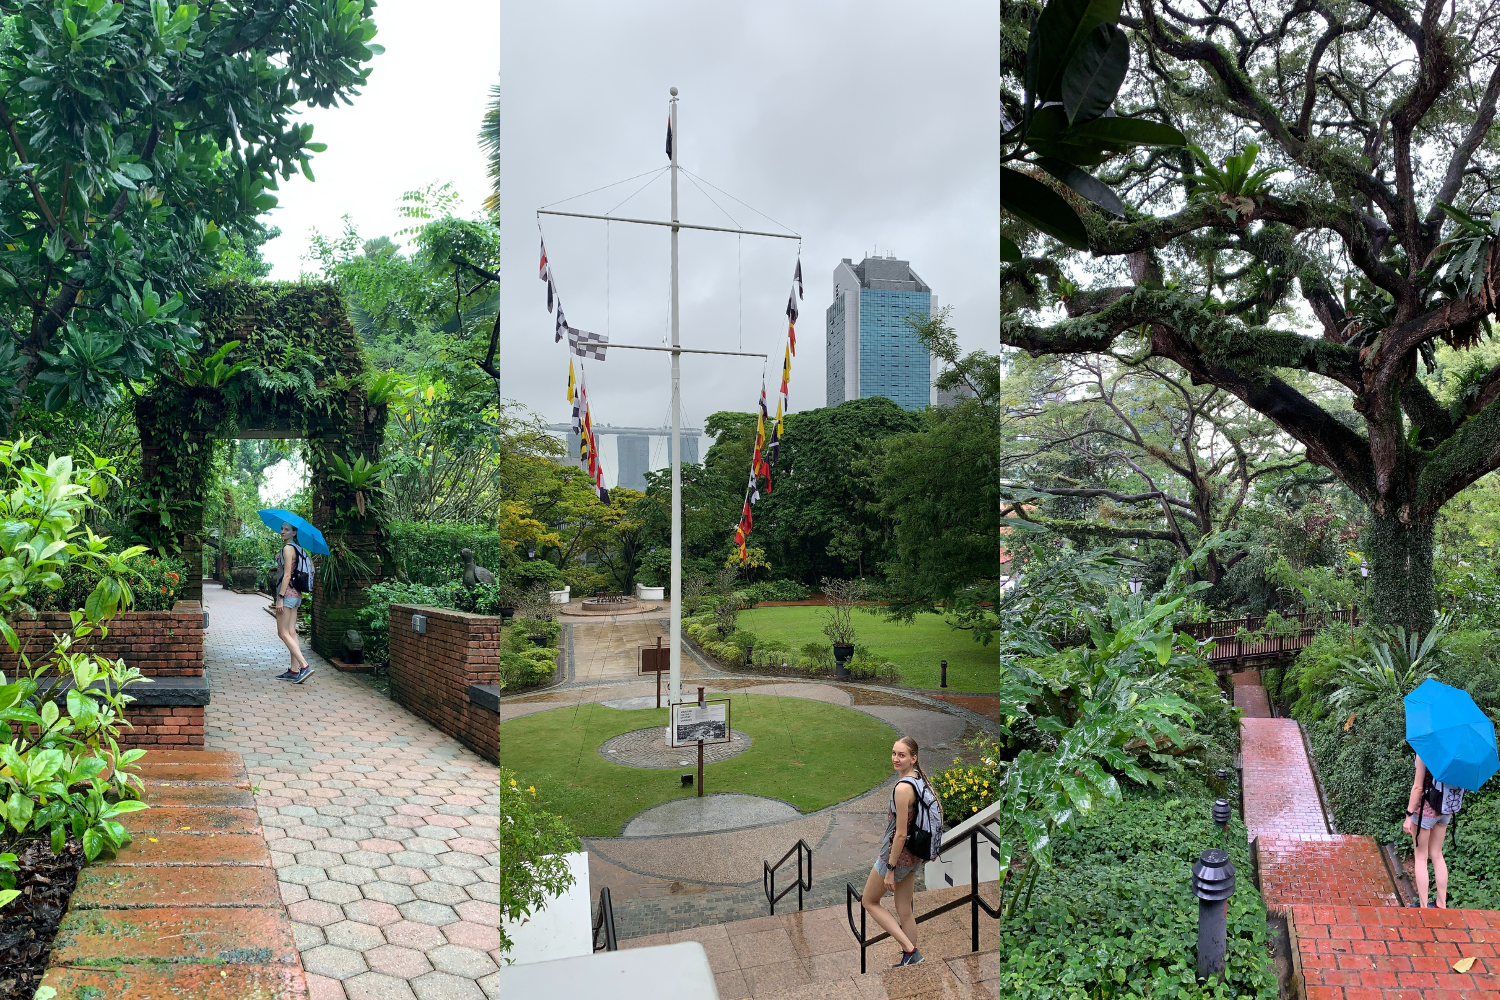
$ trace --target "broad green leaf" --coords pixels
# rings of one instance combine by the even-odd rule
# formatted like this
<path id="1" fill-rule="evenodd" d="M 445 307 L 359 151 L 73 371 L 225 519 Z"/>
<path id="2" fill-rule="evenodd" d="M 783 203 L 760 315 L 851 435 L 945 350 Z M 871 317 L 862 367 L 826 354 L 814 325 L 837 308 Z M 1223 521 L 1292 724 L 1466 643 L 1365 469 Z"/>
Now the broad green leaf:
<path id="1" fill-rule="evenodd" d="M 1000 237 L 1001 253 L 1001 261 L 1007 263 L 1019 263 L 1022 259 L 1022 254 L 1019 247 L 1012 241 L 1003 235 Z"/>
<path id="2" fill-rule="evenodd" d="M 86 858 L 90 861 L 95 860 L 102 852 L 104 845 L 103 837 L 99 829 L 95 827 L 90 827 L 83 831 L 82 841 Z"/>
<path id="3" fill-rule="evenodd" d="M 1037 164 L 1082 196 L 1101 208 L 1123 219 L 1125 214 L 1123 204 L 1110 187 L 1076 166 L 1051 157 L 1041 157 Z"/>
<path id="4" fill-rule="evenodd" d="M 1001 208 L 1073 249 L 1084 250 L 1088 248 L 1087 229 L 1070 204 L 1053 190 L 1030 176 L 1003 166 L 1001 170 Z"/>
<path id="5" fill-rule="evenodd" d="M 20 890 L 10 889 L 0 890 L 0 908 L 4 908 L 23 894 Z M 55 989 L 51 995 L 55 996 Z M 37 995 L 40 996 L 40 990 Z"/>
<path id="6" fill-rule="evenodd" d="M 1037 58 L 1038 64 L 1035 93 L 1041 102 L 1061 100 L 1061 79 L 1074 54 L 1088 36 L 1101 24 L 1119 22 L 1121 0 L 1050 0 L 1037 20 L 1036 32 L 1039 37 Z"/>
<path id="7" fill-rule="evenodd" d="M 1125 77 L 1129 62 L 1129 47 L 1126 35 L 1116 24 L 1105 23 L 1097 26 L 1085 39 L 1072 56 L 1062 79 L 1061 93 L 1064 109 L 1070 122 L 1083 123 L 1099 117 L 1109 109 Z"/>

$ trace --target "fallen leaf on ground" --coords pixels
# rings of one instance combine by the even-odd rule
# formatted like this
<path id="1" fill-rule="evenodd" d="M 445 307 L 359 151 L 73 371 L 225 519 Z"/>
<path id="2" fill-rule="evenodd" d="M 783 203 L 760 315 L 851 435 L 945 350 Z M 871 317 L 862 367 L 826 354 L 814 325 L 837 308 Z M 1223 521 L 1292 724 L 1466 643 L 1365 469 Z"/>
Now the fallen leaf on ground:
<path id="1" fill-rule="evenodd" d="M 1453 964 L 1452 969 L 1459 973 L 1467 973 L 1476 961 L 1475 957 L 1471 956 L 1462 958 Z"/>

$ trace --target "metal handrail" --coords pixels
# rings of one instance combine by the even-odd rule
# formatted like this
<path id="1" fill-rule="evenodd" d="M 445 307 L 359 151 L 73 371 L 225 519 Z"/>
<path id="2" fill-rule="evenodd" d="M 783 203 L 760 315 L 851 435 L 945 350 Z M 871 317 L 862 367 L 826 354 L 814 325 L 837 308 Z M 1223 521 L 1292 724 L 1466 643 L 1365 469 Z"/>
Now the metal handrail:
<path id="1" fill-rule="evenodd" d="M 763 888 L 770 907 L 771 916 L 775 914 L 775 903 L 796 888 L 798 892 L 798 910 L 803 911 L 803 891 L 812 889 L 812 850 L 803 839 L 799 839 L 793 846 L 774 866 L 767 862 L 763 862 Z M 779 893 L 775 893 L 775 873 L 794 853 L 797 857 L 798 875 L 795 885 L 789 885 Z M 804 875 L 803 859 L 806 858 L 806 870 Z"/>
<path id="2" fill-rule="evenodd" d="M 606 887 L 601 888 L 599 899 L 599 914 L 592 927 L 591 945 L 594 952 L 601 950 L 601 946 L 598 941 L 600 930 L 604 931 L 605 940 L 603 950 L 616 951 L 618 948 L 610 888 Z"/>
<path id="3" fill-rule="evenodd" d="M 978 916 L 981 908 L 990 916 L 998 920 L 1001 914 L 1001 907 L 998 903 L 993 909 L 979 896 L 978 863 L 978 837 L 982 835 L 995 845 L 990 850 L 993 857 L 999 861 L 1000 839 L 985 826 L 981 825 L 972 828 L 956 842 L 967 840 L 970 846 L 971 885 L 969 893 L 913 918 L 917 924 L 943 914 L 966 903 L 970 903 L 971 917 L 971 952 L 979 951 L 979 929 Z M 859 929 L 855 928 L 852 913 L 852 902 L 862 899 L 862 894 L 854 889 L 853 884 L 846 883 L 846 915 L 850 929 L 860 946 L 861 975 L 866 973 L 866 949 L 890 937 L 889 932 L 884 932 L 872 938 L 867 937 L 867 910 L 861 905 L 861 917 Z"/>

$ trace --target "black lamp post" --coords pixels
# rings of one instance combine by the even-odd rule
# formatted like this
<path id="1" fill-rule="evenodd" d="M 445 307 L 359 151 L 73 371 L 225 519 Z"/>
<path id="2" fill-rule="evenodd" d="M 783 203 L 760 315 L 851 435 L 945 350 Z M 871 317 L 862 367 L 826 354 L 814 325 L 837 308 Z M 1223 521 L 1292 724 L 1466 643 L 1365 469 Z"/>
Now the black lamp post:
<path id="1" fill-rule="evenodd" d="M 1212 821 L 1219 827 L 1221 835 L 1227 833 L 1227 826 L 1232 814 L 1232 810 L 1228 801 L 1222 798 L 1215 801 L 1212 808 Z"/>
<path id="2" fill-rule="evenodd" d="M 1129 588 L 1132 595 L 1138 595 L 1141 591 L 1144 583 L 1143 579 L 1136 577 L 1131 577 L 1128 582 Z"/>
<path id="3" fill-rule="evenodd" d="M 946 660 L 940 660 L 941 674 L 940 688 L 948 688 L 947 677 L 948 664 Z"/>
<path id="4" fill-rule="evenodd" d="M 1197 976 L 1201 981 L 1214 977 L 1224 979 L 1227 938 L 1227 900 L 1233 894 L 1235 886 L 1235 869 L 1226 851 L 1217 848 L 1204 851 L 1193 868 L 1193 882 L 1195 893 L 1200 902 L 1199 913 L 1197 961 Z"/>
<path id="5" fill-rule="evenodd" d="M 748 667 L 752 665 L 753 651 L 753 644 L 747 644 L 745 648 L 746 658 L 746 666 Z"/>

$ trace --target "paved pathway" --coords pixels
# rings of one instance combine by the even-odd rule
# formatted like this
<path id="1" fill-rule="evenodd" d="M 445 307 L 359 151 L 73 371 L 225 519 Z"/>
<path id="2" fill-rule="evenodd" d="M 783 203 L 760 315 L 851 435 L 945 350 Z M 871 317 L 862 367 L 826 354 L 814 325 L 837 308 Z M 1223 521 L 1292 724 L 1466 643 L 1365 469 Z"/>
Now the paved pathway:
<path id="1" fill-rule="evenodd" d="M 1241 722 L 1246 824 L 1258 847 L 1262 892 L 1269 908 L 1288 916 L 1294 972 L 1306 1000 L 1500 1000 L 1500 961 L 1495 948 L 1500 939 L 1500 911 L 1403 907 L 1373 838 L 1337 834 L 1320 806 L 1312 767 L 1295 721 L 1247 717 Z M 1249 686 L 1236 685 L 1236 704 L 1242 704 L 1240 692 Z"/>
<path id="2" fill-rule="evenodd" d="M 317 674 L 300 686 L 273 679 L 287 664 L 263 597 L 238 595 L 205 582 L 205 601 L 212 607 L 206 641 L 206 668 L 213 694 L 206 721 L 208 748 L 239 751 L 258 790 L 256 802 L 308 979 L 310 1000 L 498 1000 L 498 770 L 415 715 L 304 649 Z"/>

